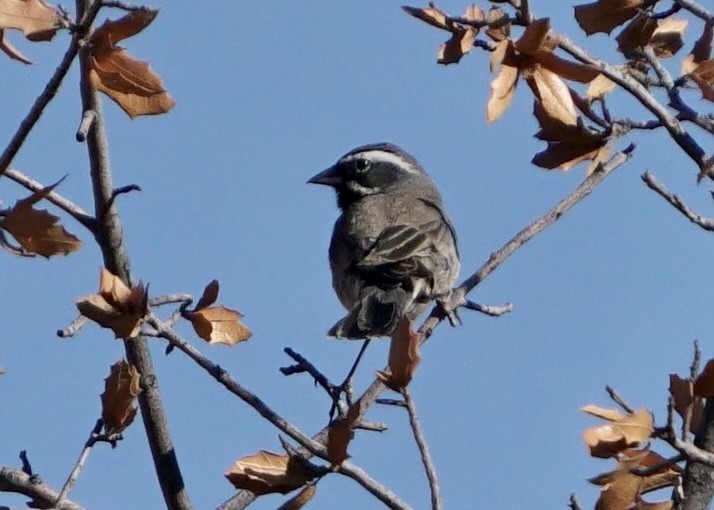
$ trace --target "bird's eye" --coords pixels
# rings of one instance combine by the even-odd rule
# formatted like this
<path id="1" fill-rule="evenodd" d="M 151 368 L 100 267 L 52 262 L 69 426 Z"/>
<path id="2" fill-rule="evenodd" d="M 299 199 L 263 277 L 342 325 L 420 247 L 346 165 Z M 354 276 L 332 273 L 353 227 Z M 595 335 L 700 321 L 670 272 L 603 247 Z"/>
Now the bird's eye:
<path id="1" fill-rule="evenodd" d="M 363 159 L 358 159 L 355 163 L 355 167 L 357 171 L 361 172 L 365 172 L 366 171 L 371 167 L 371 163 L 369 160 Z"/>

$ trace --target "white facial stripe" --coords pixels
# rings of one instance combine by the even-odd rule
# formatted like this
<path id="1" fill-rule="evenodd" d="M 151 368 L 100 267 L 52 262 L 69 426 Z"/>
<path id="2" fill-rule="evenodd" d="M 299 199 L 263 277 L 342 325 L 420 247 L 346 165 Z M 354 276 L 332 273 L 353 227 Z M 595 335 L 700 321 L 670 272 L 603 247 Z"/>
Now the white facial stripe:
<path id="1" fill-rule="evenodd" d="M 399 156 L 393 153 L 381 150 L 367 150 L 362 152 L 356 153 L 343 158 L 343 161 L 348 162 L 357 159 L 365 159 L 374 163 L 377 162 L 388 162 L 393 164 L 410 173 L 418 173 L 408 162 Z"/>

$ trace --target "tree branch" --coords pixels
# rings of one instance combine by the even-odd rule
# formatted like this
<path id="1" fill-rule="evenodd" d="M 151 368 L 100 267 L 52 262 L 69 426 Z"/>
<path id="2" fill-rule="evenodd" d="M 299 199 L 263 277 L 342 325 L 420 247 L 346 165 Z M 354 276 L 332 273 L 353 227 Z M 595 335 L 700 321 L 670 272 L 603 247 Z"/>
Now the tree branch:
<path id="1" fill-rule="evenodd" d="M 661 183 L 660 183 L 650 171 L 646 171 L 641 177 L 648 187 L 657 193 L 689 220 L 703 229 L 709 231 L 714 231 L 714 218 L 708 218 L 696 212 L 685 204 L 681 197 L 671 192 Z"/>
<path id="2" fill-rule="evenodd" d="M 32 501 L 44 508 L 57 508 L 60 510 L 83 510 L 83 507 L 71 501 L 67 500 L 59 504 L 55 505 L 59 494 L 40 480 L 38 476 L 32 476 L 20 470 L 4 466 L 0 468 L 0 491 L 22 494 L 32 499 Z"/>

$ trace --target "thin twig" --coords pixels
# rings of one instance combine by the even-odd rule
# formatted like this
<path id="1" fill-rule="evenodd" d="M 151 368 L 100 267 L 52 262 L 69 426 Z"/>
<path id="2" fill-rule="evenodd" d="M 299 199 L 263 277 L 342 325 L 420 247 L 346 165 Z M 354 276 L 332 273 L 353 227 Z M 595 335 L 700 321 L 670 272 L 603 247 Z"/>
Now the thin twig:
<path id="1" fill-rule="evenodd" d="M 331 398 L 333 398 L 337 389 L 335 385 L 331 383 L 327 377 L 308 360 L 300 354 L 289 347 L 284 348 L 284 352 L 298 363 L 287 367 L 282 367 L 279 369 L 282 374 L 286 376 L 292 375 L 298 373 L 302 373 L 306 372 L 313 377 L 315 383 L 321 386 Z"/>
<path id="2" fill-rule="evenodd" d="M 443 508 L 437 474 L 425 439 L 418 419 L 416 407 L 408 387 L 404 387 L 401 391 L 408 412 L 410 425 L 412 430 L 415 441 L 419 449 L 423 466 L 425 470 L 430 489 L 431 497 L 432 510 L 440 510 Z"/>
<path id="3" fill-rule="evenodd" d="M 714 231 L 714 219 L 701 215 L 686 205 L 681 197 L 671 192 L 661 183 L 660 183 L 650 171 L 646 171 L 641 177 L 648 187 L 658 194 L 693 223 L 705 230 L 710 231 Z"/>
<path id="4" fill-rule="evenodd" d="M 96 229 L 96 220 L 80 207 L 57 192 L 53 190 L 46 195 L 45 199 L 61 209 L 71 216 L 91 232 L 94 233 Z M 16 169 L 8 168 L 4 175 L 11 180 L 31 191 L 36 192 L 47 187 Z"/>
<path id="5" fill-rule="evenodd" d="M 580 505 L 576 495 L 573 493 L 569 496 L 569 500 L 568 507 L 572 510 L 582 510 L 582 508 Z"/>
<path id="6" fill-rule="evenodd" d="M 606 391 L 612 400 L 624 410 L 628 413 L 634 413 L 634 409 L 612 386 L 606 385 Z"/>
<path id="7" fill-rule="evenodd" d="M 398 407 L 406 407 L 406 403 L 402 400 L 393 399 L 389 398 L 379 398 L 375 400 L 376 405 L 377 404 Z"/>
<path id="8" fill-rule="evenodd" d="M 71 501 L 66 500 L 59 505 L 54 506 L 58 493 L 38 479 L 38 477 L 29 475 L 21 470 L 2 466 L 0 469 L 0 492 L 11 492 L 21 494 L 30 498 L 37 508 L 57 508 L 60 510 L 83 510 L 83 507 Z"/>
<path id="9" fill-rule="evenodd" d="M 512 312 L 513 308 L 512 303 L 507 303 L 503 305 L 499 306 L 491 305 L 484 305 L 467 300 L 464 306 L 465 308 L 479 312 L 489 316 L 496 317 Z"/>
<path id="10" fill-rule="evenodd" d="M 685 9 L 689 11 L 693 14 L 706 22 L 710 22 L 714 21 L 713 15 L 704 8 L 692 0 L 674 0 L 677 4 L 682 6 Z"/>
<path id="11" fill-rule="evenodd" d="M 97 421 L 91 432 L 89 437 L 84 446 L 74 466 L 60 492 L 53 506 L 59 507 L 66 499 L 77 479 L 96 441 L 97 436 L 99 435 L 104 424 L 103 420 L 100 417 Z"/>
<path id="12" fill-rule="evenodd" d="M 56 331 L 57 336 L 61 338 L 66 338 L 74 336 L 81 328 L 90 321 L 84 316 L 80 314 L 65 328 Z"/>

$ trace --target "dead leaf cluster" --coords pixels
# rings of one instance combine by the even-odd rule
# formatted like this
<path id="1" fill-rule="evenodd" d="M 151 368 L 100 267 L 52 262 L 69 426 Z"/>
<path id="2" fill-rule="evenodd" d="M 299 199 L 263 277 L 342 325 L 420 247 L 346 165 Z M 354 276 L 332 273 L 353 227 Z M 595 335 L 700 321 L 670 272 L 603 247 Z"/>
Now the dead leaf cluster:
<path id="1" fill-rule="evenodd" d="M 164 88 L 161 79 L 146 62 L 133 58 L 124 48 L 117 46 L 117 43 L 139 33 L 153 21 L 158 13 L 157 10 L 144 9 L 133 11 L 118 20 L 108 20 L 94 32 L 91 38 L 91 52 L 88 78 L 94 87 L 111 98 L 132 118 L 141 115 L 154 115 L 168 112 L 174 105 L 174 101 Z"/>
<path id="2" fill-rule="evenodd" d="M 653 503 L 644 501 L 641 496 L 656 490 L 676 485 L 681 475 L 681 469 L 675 464 L 667 463 L 665 458 L 648 449 L 637 450 L 629 449 L 618 454 L 618 461 L 614 470 L 597 476 L 588 481 L 593 484 L 601 487 L 601 492 L 595 506 L 595 510 L 670 510 L 674 502 L 670 500 Z M 648 470 L 646 475 L 641 474 L 644 470 Z"/>
<path id="3" fill-rule="evenodd" d="M 218 280 L 212 280 L 205 288 L 201 297 L 193 310 L 184 310 L 181 316 L 190 321 L 198 336 L 210 344 L 220 343 L 231 346 L 249 339 L 253 333 L 240 320 L 243 316 L 240 312 L 221 306 L 211 306 L 217 299 L 219 291 L 219 284 Z"/>
<path id="4" fill-rule="evenodd" d="M 105 391 L 101 394 L 102 410 L 102 417 L 105 433 L 111 435 L 120 433 L 132 423 L 137 413 L 137 408 L 135 404 L 136 398 L 141 392 L 140 381 L 140 375 L 136 368 L 123 359 L 111 366 L 109 375 L 105 380 Z"/>
<path id="5" fill-rule="evenodd" d="M 682 63 L 682 73 L 696 83 L 702 93 L 703 98 L 714 103 L 714 59 L 711 58 L 712 44 L 712 40 L 714 33 L 714 21 L 705 24 L 703 32 L 699 39 L 695 43 L 691 52 L 686 56 Z"/>
<path id="6" fill-rule="evenodd" d="M 654 430 L 652 414 L 646 409 L 641 409 L 635 412 L 624 415 L 617 410 L 607 409 L 594 405 L 588 405 L 581 408 L 583 412 L 607 421 L 607 423 L 599 426 L 586 429 L 583 433 L 583 438 L 592 456 L 602 458 L 609 458 L 650 438 Z"/>
<path id="7" fill-rule="evenodd" d="M 89 295 L 77 300 L 76 305 L 81 314 L 103 327 L 111 329 L 114 333 L 116 338 L 129 338 L 135 336 L 139 333 L 142 319 L 148 311 L 148 299 L 147 292 L 142 283 L 130 288 L 117 276 L 102 267 L 100 275 L 100 284 L 98 294 Z"/>
<path id="8" fill-rule="evenodd" d="M 0 0 L 0 50 L 10 57 L 26 64 L 33 63 L 6 40 L 4 32 L 7 29 L 14 29 L 22 32 L 26 39 L 34 42 L 41 41 L 48 41 L 52 39 L 60 27 L 60 17 L 58 11 L 44 0 Z"/>
<path id="9" fill-rule="evenodd" d="M 38 191 L 26 198 L 18 201 L 0 220 L 0 229 L 10 233 L 17 241 L 25 253 L 41 255 L 48 258 L 54 255 L 62 254 L 66 255 L 79 249 L 82 243 L 77 237 L 66 231 L 64 227 L 58 223 L 59 218 L 44 210 L 36 210 L 33 205 L 43 200 L 61 181 Z"/>

